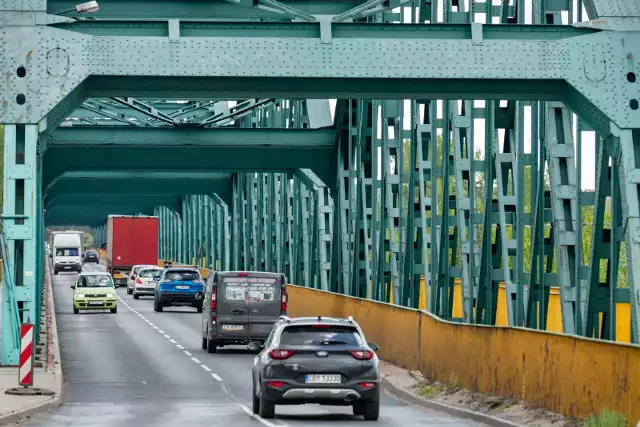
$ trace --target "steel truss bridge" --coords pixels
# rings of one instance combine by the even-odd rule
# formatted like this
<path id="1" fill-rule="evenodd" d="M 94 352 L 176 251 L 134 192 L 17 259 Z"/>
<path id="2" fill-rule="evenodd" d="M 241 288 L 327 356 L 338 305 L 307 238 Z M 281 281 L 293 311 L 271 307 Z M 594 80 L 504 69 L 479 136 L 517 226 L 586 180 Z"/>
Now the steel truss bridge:
<path id="1" fill-rule="evenodd" d="M 45 226 L 92 225 L 98 245 L 104 241 L 107 214 L 159 215 L 161 230 L 159 257 L 211 268 L 283 271 L 290 283 L 427 310 L 442 318 L 492 326 L 499 310 L 506 310 L 509 325 L 546 329 L 550 288 L 559 287 L 563 333 L 615 341 L 617 306 L 630 305 L 630 342 L 640 341 L 640 2 L 617 0 L 442 0 L 248 1 L 102 0 L 96 14 L 76 14 L 71 0 L 0 1 L 0 120 L 4 125 L 3 231 L 6 244 L 2 306 L 2 364 L 17 363 L 19 322 L 39 320 L 43 287 Z M 459 280 L 463 316 L 454 316 L 453 301 Z M 586 133 L 595 134 L 594 145 L 582 144 Z M 506 289 L 506 301 L 497 303 L 501 283 Z M 594 189 L 582 186 L 585 177 L 594 179 Z"/>

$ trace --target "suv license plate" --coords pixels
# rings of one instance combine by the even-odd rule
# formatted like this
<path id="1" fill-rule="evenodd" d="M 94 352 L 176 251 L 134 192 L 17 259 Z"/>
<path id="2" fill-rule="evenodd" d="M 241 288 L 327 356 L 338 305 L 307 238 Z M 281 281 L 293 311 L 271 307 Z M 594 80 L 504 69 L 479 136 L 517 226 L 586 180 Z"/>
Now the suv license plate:
<path id="1" fill-rule="evenodd" d="M 307 375 L 304 381 L 308 384 L 341 384 L 341 375 Z"/>
<path id="2" fill-rule="evenodd" d="M 244 329 L 244 325 L 222 325 L 221 328 L 222 330 L 227 331 L 241 331 Z"/>

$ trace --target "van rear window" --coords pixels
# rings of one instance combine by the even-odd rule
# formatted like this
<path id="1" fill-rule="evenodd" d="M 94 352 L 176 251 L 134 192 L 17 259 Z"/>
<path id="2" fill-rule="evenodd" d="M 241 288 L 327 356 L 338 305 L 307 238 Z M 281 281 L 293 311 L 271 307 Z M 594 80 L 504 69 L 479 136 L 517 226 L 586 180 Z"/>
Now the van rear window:
<path id="1" fill-rule="evenodd" d="M 225 285 L 224 299 L 228 301 L 241 301 L 254 303 L 259 302 L 265 302 L 274 301 L 278 299 L 277 295 L 276 278 L 244 277 L 224 277 L 223 282 Z"/>

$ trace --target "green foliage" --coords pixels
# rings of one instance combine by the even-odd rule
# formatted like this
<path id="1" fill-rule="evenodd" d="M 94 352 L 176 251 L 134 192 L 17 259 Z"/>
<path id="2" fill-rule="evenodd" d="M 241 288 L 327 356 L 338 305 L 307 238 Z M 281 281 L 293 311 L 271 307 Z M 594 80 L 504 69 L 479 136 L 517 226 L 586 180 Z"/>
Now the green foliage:
<path id="1" fill-rule="evenodd" d="M 84 237 L 84 248 L 87 249 L 92 247 L 94 241 L 94 237 L 92 234 L 85 231 L 83 235 Z"/>
<path id="2" fill-rule="evenodd" d="M 617 412 L 606 410 L 608 409 L 604 409 L 597 415 L 593 415 L 585 422 L 585 427 L 627 427 L 627 421 L 625 416 Z"/>

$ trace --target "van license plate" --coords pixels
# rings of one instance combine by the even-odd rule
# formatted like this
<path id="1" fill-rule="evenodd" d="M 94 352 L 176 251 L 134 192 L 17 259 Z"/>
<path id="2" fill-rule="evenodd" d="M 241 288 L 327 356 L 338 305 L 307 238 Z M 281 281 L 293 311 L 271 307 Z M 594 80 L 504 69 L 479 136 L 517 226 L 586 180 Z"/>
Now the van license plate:
<path id="1" fill-rule="evenodd" d="M 222 330 L 227 331 L 241 331 L 244 329 L 244 325 L 222 325 Z"/>
<path id="2" fill-rule="evenodd" d="M 308 384 L 341 384 L 341 375 L 307 375 L 304 381 Z"/>

